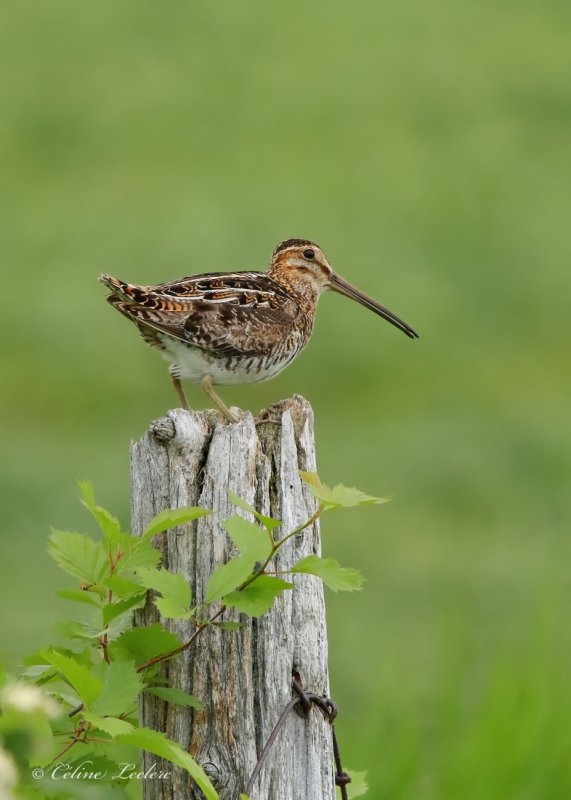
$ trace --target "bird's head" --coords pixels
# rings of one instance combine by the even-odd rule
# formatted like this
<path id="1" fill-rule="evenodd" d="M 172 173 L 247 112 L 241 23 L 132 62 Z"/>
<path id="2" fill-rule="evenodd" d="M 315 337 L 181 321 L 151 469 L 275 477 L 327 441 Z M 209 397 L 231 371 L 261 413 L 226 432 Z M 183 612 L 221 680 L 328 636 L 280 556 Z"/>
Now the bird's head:
<path id="1" fill-rule="evenodd" d="M 309 282 L 320 293 L 327 289 L 333 270 L 321 248 L 309 240 L 295 239 L 289 239 L 282 242 L 275 248 L 272 257 L 270 272 L 283 273 L 290 276 L 296 281 Z"/>
<path id="2" fill-rule="evenodd" d="M 324 291 L 331 290 L 350 298 L 376 313 L 402 331 L 411 338 L 418 338 L 418 334 L 406 323 L 385 307 L 346 281 L 333 270 L 321 248 L 310 240 L 289 239 L 280 243 L 273 252 L 269 272 L 272 277 L 302 292 L 304 287 L 312 289 L 317 297 Z"/>

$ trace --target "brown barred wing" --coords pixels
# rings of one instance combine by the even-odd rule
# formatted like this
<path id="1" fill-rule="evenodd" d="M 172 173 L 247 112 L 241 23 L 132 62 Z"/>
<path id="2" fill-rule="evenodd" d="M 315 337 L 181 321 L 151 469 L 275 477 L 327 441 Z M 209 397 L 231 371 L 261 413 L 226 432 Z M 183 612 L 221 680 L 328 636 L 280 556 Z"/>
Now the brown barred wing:
<path id="1" fill-rule="evenodd" d="M 172 337 L 193 346 L 223 357 L 240 357 L 268 354 L 290 337 L 299 311 L 297 304 L 290 298 L 277 307 L 244 304 L 233 301 L 193 300 L 184 302 L 184 308 L 179 307 L 182 303 L 171 302 L 159 303 L 160 295 L 154 295 L 154 302 L 142 304 L 122 301 L 112 296 L 108 299 L 114 307 L 134 322 L 145 340 L 153 346 L 161 347 L 161 334 Z"/>
<path id="2" fill-rule="evenodd" d="M 152 293 L 158 295 L 171 298 L 184 298 L 217 302 L 225 301 L 234 304 L 255 306 L 278 307 L 287 300 L 288 296 L 284 288 L 266 273 L 260 272 L 231 272 L 194 275 L 152 287 Z"/>

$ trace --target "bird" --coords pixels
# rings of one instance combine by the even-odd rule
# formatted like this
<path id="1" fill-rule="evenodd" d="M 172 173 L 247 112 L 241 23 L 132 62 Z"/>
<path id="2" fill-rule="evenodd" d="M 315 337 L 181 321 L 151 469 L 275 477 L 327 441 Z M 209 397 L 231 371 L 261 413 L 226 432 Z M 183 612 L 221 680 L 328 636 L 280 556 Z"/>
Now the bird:
<path id="1" fill-rule="evenodd" d="M 348 282 L 334 271 L 321 248 L 311 240 L 291 238 L 283 241 L 275 248 L 267 271 L 214 272 L 194 275 L 156 285 L 133 285 L 104 273 L 98 278 L 110 291 L 106 299 L 117 310 L 133 322 L 146 342 L 160 351 L 170 363 L 169 373 L 183 409 L 190 408 L 180 379 L 201 383 L 206 394 L 230 423 L 240 420 L 216 392 L 214 386 L 262 382 L 275 377 L 297 357 L 309 341 L 314 325 L 318 300 L 325 291 L 333 291 L 354 300 L 383 318 L 413 340 L 419 337 L 416 331 L 392 312 Z"/>

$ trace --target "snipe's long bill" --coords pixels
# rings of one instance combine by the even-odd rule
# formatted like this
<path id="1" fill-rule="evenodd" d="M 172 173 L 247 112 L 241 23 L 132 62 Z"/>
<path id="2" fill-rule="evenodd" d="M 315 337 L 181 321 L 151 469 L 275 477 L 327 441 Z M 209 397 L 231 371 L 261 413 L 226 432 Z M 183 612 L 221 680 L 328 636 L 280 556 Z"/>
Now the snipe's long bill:
<path id="1" fill-rule="evenodd" d="M 131 285 L 103 273 L 99 278 L 111 291 L 107 298 L 108 302 L 133 322 L 147 343 L 160 350 L 169 362 L 171 378 L 183 407 L 189 409 L 188 403 L 180 381 L 186 379 L 202 385 L 206 393 L 229 421 L 238 421 L 214 390 L 214 385 L 232 385 L 265 381 L 276 376 L 296 358 L 309 340 L 313 329 L 318 299 L 323 292 L 331 290 L 353 299 L 382 317 L 411 338 L 418 338 L 418 334 L 404 321 L 335 273 L 321 249 L 309 240 L 288 239 L 274 249 L 268 272 L 224 272 L 195 275 L 153 286 Z"/>

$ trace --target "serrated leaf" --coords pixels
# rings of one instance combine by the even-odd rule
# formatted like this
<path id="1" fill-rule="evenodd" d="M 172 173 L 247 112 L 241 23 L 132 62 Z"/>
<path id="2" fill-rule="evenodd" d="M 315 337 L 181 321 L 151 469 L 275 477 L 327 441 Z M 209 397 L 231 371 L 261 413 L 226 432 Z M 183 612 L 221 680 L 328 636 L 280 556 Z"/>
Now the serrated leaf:
<path id="1" fill-rule="evenodd" d="M 83 505 L 88 509 L 95 519 L 105 539 L 109 545 L 115 544 L 121 532 L 120 522 L 104 508 L 96 504 L 92 484 L 87 481 L 80 481 L 78 485 Z"/>
<path id="2" fill-rule="evenodd" d="M 47 660 L 37 651 L 29 654 L 25 656 L 22 660 L 22 664 L 25 666 L 32 666 L 40 664 L 44 665 L 48 664 Z"/>
<path id="3" fill-rule="evenodd" d="M 264 515 L 260 513 L 251 505 L 238 496 L 238 495 L 231 490 L 227 490 L 228 497 L 233 504 L 242 509 L 252 513 L 255 517 L 267 530 L 271 531 L 281 525 L 281 521 Z"/>
<path id="4" fill-rule="evenodd" d="M 111 642 L 115 640 L 126 631 L 132 628 L 134 609 L 130 609 L 116 616 L 102 632 L 106 635 L 108 642 Z"/>
<path id="5" fill-rule="evenodd" d="M 186 610 L 170 597 L 165 596 L 153 598 L 153 602 L 162 617 L 166 619 L 190 619 L 195 611 L 195 609 L 186 609 Z"/>
<path id="6" fill-rule="evenodd" d="M 53 694 L 59 701 L 68 705 L 72 708 L 75 708 L 77 705 L 77 700 L 76 696 L 71 694 L 64 691 L 55 691 L 54 689 Z"/>
<path id="7" fill-rule="evenodd" d="M 176 597 L 180 597 L 181 601 L 188 605 L 190 602 L 190 588 L 182 573 L 173 573 L 165 568 L 154 569 L 142 567 L 137 570 L 137 576 L 141 586 L 147 589 L 153 590 L 161 594 L 171 594 Z"/>
<path id="8" fill-rule="evenodd" d="M 329 558 L 325 559 L 315 555 L 310 555 L 297 562 L 291 570 L 294 573 L 304 573 L 314 575 L 320 578 L 322 582 L 335 592 L 340 591 L 353 591 L 361 589 L 364 580 L 362 575 L 355 569 L 342 567 L 335 559 Z"/>
<path id="9" fill-rule="evenodd" d="M 146 527 L 142 537 L 143 540 L 147 540 L 160 533 L 169 529 L 211 514 L 211 511 L 198 507 L 182 507 L 163 511 L 156 515 Z"/>
<path id="10" fill-rule="evenodd" d="M 54 674 L 54 668 L 49 664 L 30 664 L 24 668 L 21 673 L 23 677 L 28 677 L 41 684 L 43 682 L 39 679 L 43 677 L 47 677 L 46 673 Z"/>
<path id="11" fill-rule="evenodd" d="M 218 796 L 212 784 L 204 771 L 190 755 L 175 742 L 167 738 L 163 733 L 142 727 L 116 737 L 117 741 L 140 748 L 166 759 L 186 770 L 197 784 L 204 794 L 207 800 L 218 800 Z"/>
<path id="12" fill-rule="evenodd" d="M 282 591 L 293 588 L 293 584 L 279 578 L 261 575 L 241 591 L 234 591 L 224 597 L 225 606 L 234 607 L 239 611 L 253 617 L 259 617 L 271 608 L 275 599 Z"/>
<path id="13" fill-rule="evenodd" d="M 245 555 L 248 555 L 256 561 L 261 561 L 268 557 L 272 550 L 267 534 L 256 524 L 248 521 L 242 517 L 234 515 L 224 521 L 224 525 L 232 540 L 240 552 Z"/>
<path id="14" fill-rule="evenodd" d="M 80 622 L 76 620 L 59 620 L 54 623 L 52 627 L 55 633 L 62 637 L 76 639 L 96 639 L 100 634 L 97 626 L 87 623 Z"/>
<path id="15" fill-rule="evenodd" d="M 83 639 L 97 639 L 105 635 L 108 641 L 115 639 L 127 629 L 131 627 L 134 609 L 143 606 L 145 602 L 145 597 L 140 595 L 139 598 L 135 598 L 128 601 L 122 601 L 103 607 L 104 619 L 102 626 L 100 619 L 95 623 L 85 623 L 74 620 L 64 620 L 55 622 L 53 628 L 59 635 L 70 638 Z"/>
<path id="16" fill-rule="evenodd" d="M 125 554 L 119 561 L 115 569 L 116 574 L 126 575 L 127 579 L 131 579 L 131 573 L 140 568 L 156 568 L 161 561 L 161 552 L 153 546 L 151 542 L 130 536 L 131 540 L 129 548 L 125 548 Z"/>
<path id="17" fill-rule="evenodd" d="M 158 570 L 154 569 L 138 568 L 137 573 L 142 585 L 163 595 L 163 598 L 155 598 L 154 602 L 163 617 L 179 619 L 190 617 L 189 607 L 191 602 L 191 590 L 189 584 L 181 573 L 172 573 L 165 569 Z"/>
<path id="18" fill-rule="evenodd" d="M 102 582 L 104 586 L 112 591 L 114 596 L 124 599 L 137 595 L 141 593 L 141 585 L 133 580 L 130 580 L 115 573 L 104 578 Z"/>
<path id="19" fill-rule="evenodd" d="M 155 547 L 147 543 L 145 545 L 126 555 L 120 569 L 116 571 L 122 574 L 126 574 L 128 578 L 132 577 L 133 573 L 140 568 L 156 569 L 160 566 L 162 559 L 162 554 Z"/>
<path id="20" fill-rule="evenodd" d="M 96 542 L 86 535 L 72 532 L 53 530 L 50 535 L 47 549 L 50 555 L 63 570 L 74 577 L 87 584 L 94 584 L 98 583 L 109 567 L 107 553 L 102 542 Z"/>
<path id="21" fill-rule="evenodd" d="M 368 786 L 366 782 L 366 772 L 354 772 L 348 769 L 348 774 L 350 774 L 351 781 L 347 786 L 347 792 L 349 800 L 353 800 L 363 796 L 368 792 Z M 338 787 L 336 791 L 336 796 L 338 800 L 341 800 L 341 793 Z"/>
<path id="22" fill-rule="evenodd" d="M 347 487 L 342 484 L 337 484 L 331 491 L 331 502 L 342 507 L 351 507 L 360 505 L 383 504 L 390 501 L 391 497 L 376 497 L 370 496 L 353 487 Z"/>
<path id="23" fill-rule="evenodd" d="M 88 590 L 76 589 L 64 589 L 56 591 L 56 595 L 65 599 L 71 600 L 99 608 L 101 607 L 100 599 L 97 593 Z"/>
<path id="24" fill-rule="evenodd" d="M 38 652 L 40 656 L 57 669 L 67 683 L 69 683 L 87 707 L 94 703 L 100 692 L 101 688 L 101 683 L 97 677 L 85 666 L 73 658 L 65 655 L 55 650 L 47 650 Z"/>
<path id="25" fill-rule="evenodd" d="M 337 485 L 332 489 L 322 483 L 317 473 L 304 471 L 300 471 L 299 474 L 303 481 L 308 485 L 310 492 L 328 508 L 337 507 L 349 507 L 361 505 L 380 504 L 390 501 L 390 497 L 379 498 L 367 495 L 355 488 L 350 488 L 340 484 Z"/>
<path id="26" fill-rule="evenodd" d="M 123 557 L 139 547 L 143 541 L 141 537 L 132 535 L 130 532 L 121 532 L 118 536 L 116 543 L 116 552 L 121 552 Z"/>
<path id="27" fill-rule="evenodd" d="M 133 611 L 138 608 L 142 608 L 145 604 L 146 600 L 146 592 L 139 586 L 139 594 L 120 601 L 105 605 L 103 608 L 103 620 L 106 625 L 109 625 L 115 618 L 128 611 Z"/>
<path id="28" fill-rule="evenodd" d="M 207 605 L 220 599 L 239 586 L 251 576 L 254 567 L 257 561 L 250 556 L 243 555 L 217 567 L 208 579 L 204 603 Z"/>
<path id="29" fill-rule="evenodd" d="M 125 720 L 112 716 L 101 716 L 88 712 L 82 714 L 83 718 L 90 723 L 96 728 L 108 734 L 113 738 L 118 735 L 127 733 L 133 730 L 134 726 Z"/>
<path id="30" fill-rule="evenodd" d="M 132 658 L 136 664 L 143 664 L 156 657 L 178 648 L 182 643 L 174 634 L 164 629 L 159 622 L 146 627 L 136 628 L 124 632 L 110 647 L 114 657 Z"/>
<path id="31" fill-rule="evenodd" d="M 232 490 L 228 488 L 227 494 L 232 504 L 238 507 L 255 515 L 258 513 L 251 504 L 241 498 Z"/>
<path id="32" fill-rule="evenodd" d="M 101 691 L 97 699 L 90 707 L 91 712 L 100 716 L 110 715 L 117 716 L 133 710 L 138 696 L 144 686 L 133 662 L 129 661 L 116 661 L 110 663 L 105 670 Z"/>
<path id="33" fill-rule="evenodd" d="M 146 691 L 166 701 L 183 706 L 193 707 L 198 710 L 202 710 L 202 705 L 198 699 L 194 696 L 174 687 L 151 687 L 146 689 Z"/>

